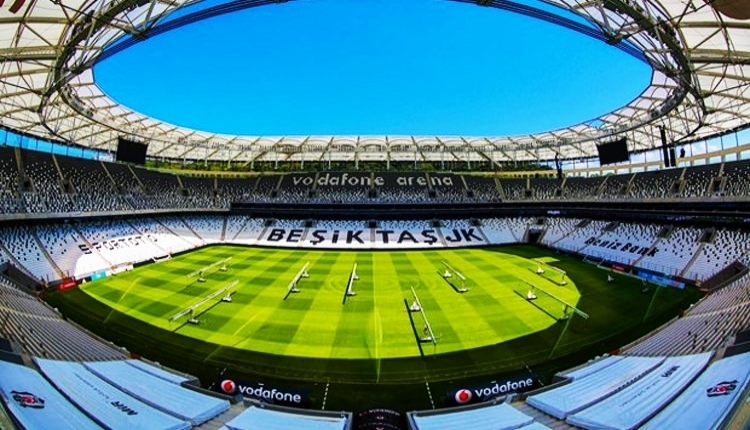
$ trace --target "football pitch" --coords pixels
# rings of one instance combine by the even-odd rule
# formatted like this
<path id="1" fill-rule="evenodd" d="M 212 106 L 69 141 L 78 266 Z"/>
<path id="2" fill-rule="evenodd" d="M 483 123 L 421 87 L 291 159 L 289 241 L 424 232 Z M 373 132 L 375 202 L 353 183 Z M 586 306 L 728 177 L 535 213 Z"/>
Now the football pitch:
<path id="1" fill-rule="evenodd" d="M 544 330 L 556 324 L 578 303 L 580 295 L 574 281 L 551 266 L 556 260 L 548 255 L 536 260 L 490 249 L 449 249 L 393 252 L 327 251 L 227 246 L 211 246 L 81 286 L 84 292 L 107 306 L 157 328 L 220 346 L 282 356 L 327 359 L 385 359 L 423 356 L 455 352 L 499 344 Z M 526 299 L 530 289 L 537 296 L 533 302 Z"/>
<path id="2" fill-rule="evenodd" d="M 312 407 L 358 410 L 376 405 L 400 410 L 423 409 L 443 404 L 440 393 L 455 387 L 532 370 L 546 383 L 556 371 L 577 365 L 596 355 L 611 352 L 668 321 L 700 297 L 698 289 L 645 287 L 641 280 L 614 273 L 615 282 L 607 283 L 607 272 L 572 255 L 532 245 L 519 245 L 468 249 L 370 252 L 301 250 L 220 245 L 189 251 L 168 261 L 143 265 L 132 271 L 85 284 L 80 288 L 46 294 L 46 300 L 70 319 L 133 353 L 199 377 L 207 385 L 224 376 L 309 391 Z M 204 272 L 205 283 L 187 275 L 231 257 L 224 272 L 220 264 Z M 197 325 L 187 323 L 188 313 L 171 323 L 169 318 L 195 305 Z M 222 301 L 225 291 L 202 304 L 205 299 L 238 280 L 229 302 Z M 301 277 L 296 286 L 298 293 L 289 293 L 290 283 L 308 261 L 308 277 Z M 588 319 L 576 313 L 565 320 L 563 302 L 587 314 Z M 353 296 L 345 296 L 355 262 L 357 278 L 352 281 Z M 423 312 L 408 310 L 414 303 L 411 287 L 417 295 Z M 536 300 L 525 300 L 532 285 Z M 446 263 L 452 268 L 451 277 L 445 279 Z M 422 342 L 431 332 L 436 343 Z"/>

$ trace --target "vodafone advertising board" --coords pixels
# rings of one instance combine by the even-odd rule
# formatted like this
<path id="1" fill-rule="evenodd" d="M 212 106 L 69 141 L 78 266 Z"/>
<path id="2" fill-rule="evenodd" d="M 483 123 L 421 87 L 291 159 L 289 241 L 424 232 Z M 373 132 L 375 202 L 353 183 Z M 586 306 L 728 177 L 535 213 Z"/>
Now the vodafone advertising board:
<path id="1" fill-rule="evenodd" d="M 532 390 L 539 386 L 538 378 L 534 373 L 529 373 L 518 377 L 494 381 L 480 385 L 468 387 L 461 387 L 457 389 L 450 390 L 446 392 L 446 405 L 451 406 L 459 406 L 487 401 L 499 396 L 515 393 L 520 393 Z"/>
<path id="2" fill-rule="evenodd" d="M 217 390 L 218 392 L 230 395 L 242 394 L 243 396 L 257 399 L 272 404 L 295 407 L 309 407 L 310 399 L 309 393 L 303 391 L 291 389 L 283 387 L 276 387 L 260 383 L 250 382 L 229 378 L 218 380 Z"/>

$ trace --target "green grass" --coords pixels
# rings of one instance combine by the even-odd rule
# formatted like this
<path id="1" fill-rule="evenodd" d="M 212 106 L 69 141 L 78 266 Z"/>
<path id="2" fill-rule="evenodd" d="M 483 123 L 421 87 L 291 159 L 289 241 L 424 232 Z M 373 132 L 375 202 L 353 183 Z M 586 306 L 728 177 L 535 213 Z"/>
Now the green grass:
<path id="1" fill-rule="evenodd" d="M 359 410 L 369 407 L 390 407 L 400 410 L 430 408 L 425 382 L 429 380 L 436 406 L 441 406 L 444 390 L 475 381 L 487 381 L 528 367 L 545 379 L 557 371 L 618 347 L 659 326 L 698 298 L 698 291 L 657 288 L 643 295 L 641 281 L 617 275 L 615 283 L 607 284 L 605 272 L 574 257 L 531 245 L 474 249 L 391 252 L 343 252 L 217 246 L 205 248 L 65 292 L 50 294 L 46 299 L 66 315 L 96 333 L 143 356 L 193 374 L 209 385 L 219 374 L 310 391 L 313 407 L 320 407 L 329 382 L 327 409 Z M 169 325 L 167 318 L 235 279 L 241 281 L 232 303 L 219 303 L 201 315 L 200 326 Z M 433 355 L 432 346 L 423 344 L 425 356 L 421 357 L 403 300 L 412 298 L 408 287 L 414 285 L 439 342 Z M 528 281 L 587 312 L 589 320 L 574 316 L 568 325 L 554 321 L 562 310 L 559 302 L 540 293 L 534 307 L 518 295 L 528 291 Z M 230 271 L 210 273 L 206 283 L 188 282 L 185 274 L 231 255 Z M 460 295 L 440 275 L 444 272 L 443 259 L 468 277 L 468 292 Z M 299 283 L 301 292 L 283 300 L 289 282 L 307 260 L 311 261 L 310 276 Z M 544 277 L 534 273 L 539 264 L 535 258 L 567 272 L 568 285 L 561 286 L 549 269 Z M 360 279 L 354 283 L 357 295 L 341 303 L 351 267 L 356 260 Z M 422 335 L 421 318 L 413 314 L 417 334 Z M 457 278 L 450 279 L 456 288 L 461 286 Z"/>
<path id="2" fill-rule="evenodd" d="M 117 310 L 154 326 L 218 345 L 279 355 L 331 359 L 376 359 L 420 356 L 420 350 L 404 302 L 413 302 L 410 287 L 414 287 L 437 339 L 437 347 L 424 349 L 430 354 L 460 351 L 504 342 L 548 328 L 562 315 L 560 304 L 542 294 L 532 307 L 524 298 L 529 282 L 574 305 L 580 297 L 573 282 L 561 287 L 534 272 L 538 263 L 514 255 L 479 249 L 391 252 L 335 252 L 222 246 L 206 248 L 110 278 L 87 284 L 82 288 L 87 294 Z M 230 304 L 217 297 L 201 306 L 198 325 L 185 324 L 186 317 L 170 323 L 169 318 L 234 281 L 240 280 Z M 186 275 L 230 255 L 232 259 L 227 271 L 212 271 L 202 283 Z M 457 278 L 443 279 L 443 260 L 467 276 L 468 293 L 457 292 L 464 284 Z M 300 293 L 287 295 L 287 285 L 308 260 L 310 276 L 299 281 Z M 353 282 L 355 295 L 342 302 L 352 267 L 356 262 L 359 279 Z M 424 323 L 418 314 L 417 332 L 421 336 Z"/>

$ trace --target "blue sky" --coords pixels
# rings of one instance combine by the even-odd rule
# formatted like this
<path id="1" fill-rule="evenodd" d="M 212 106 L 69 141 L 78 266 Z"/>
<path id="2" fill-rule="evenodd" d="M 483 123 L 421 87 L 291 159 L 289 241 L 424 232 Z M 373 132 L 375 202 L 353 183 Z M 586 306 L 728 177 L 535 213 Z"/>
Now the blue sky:
<path id="1" fill-rule="evenodd" d="M 95 80 L 108 95 L 124 105 L 170 123 L 211 132 L 246 135 L 518 135 L 549 130 L 584 122 L 628 103 L 646 88 L 651 77 L 651 67 L 608 45 L 572 31 L 542 21 L 491 8 L 441 0 L 300 0 L 254 8 L 205 20 L 150 38 L 95 65 Z"/>

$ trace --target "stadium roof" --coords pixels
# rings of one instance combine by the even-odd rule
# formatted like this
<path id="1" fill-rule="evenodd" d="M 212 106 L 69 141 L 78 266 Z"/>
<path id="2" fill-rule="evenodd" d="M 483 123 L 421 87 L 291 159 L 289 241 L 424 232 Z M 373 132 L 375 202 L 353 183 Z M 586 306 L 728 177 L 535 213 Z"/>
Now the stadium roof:
<path id="1" fill-rule="evenodd" d="M 750 106 L 747 88 L 750 71 L 750 10 L 741 0 L 716 0 L 711 3 L 699 0 L 554 0 L 547 3 L 567 9 L 588 20 L 588 25 L 523 4 L 500 0 L 458 0 L 486 7 L 498 7 L 553 22 L 604 41 L 649 63 L 654 70 L 651 85 L 631 103 L 592 121 L 534 135 L 508 136 L 232 136 L 212 134 L 175 126 L 130 110 L 109 99 L 94 83 L 92 68 L 96 61 L 153 35 L 208 17 L 245 8 L 284 2 L 284 0 L 240 0 L 198 7 L 202 2 L 169 0 L 0 0 L 0 127 L 39 137 L 113 152 L 119 135 L 149 143 L 149 156 L 182 159 L 249 161 L 318 160 L 453 160 L 492 161 L 578 159 L 597 156 L 595 144 L 626 136 L 632 152 L 661 146 L 660 127 L 664 129 L 669 142 L 685 143 L 724 134 L 750 125 Z"/>

